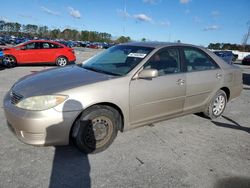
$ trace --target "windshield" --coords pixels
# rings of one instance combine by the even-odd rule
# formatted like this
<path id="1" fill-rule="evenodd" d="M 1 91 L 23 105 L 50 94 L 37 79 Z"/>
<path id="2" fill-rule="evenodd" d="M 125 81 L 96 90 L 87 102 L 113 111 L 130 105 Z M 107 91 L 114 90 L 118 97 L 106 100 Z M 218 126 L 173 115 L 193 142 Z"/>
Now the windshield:
<path id="1" fill-rule="evenodd" d="M 18 47 L 23 45 L 28 42 L 23 42 L 21 43 L 20 43 L 16 45 L 12 46 L 14 47 Z"/>
<path id="2" fill-rule="evenodd" d="M 112 75 L 121 76 L 125 75 L 129 72 L 145 58 L 153 49 L 154 48 L 136 46 L 122 45 L 118 45 L 113 47 L 106 50 L 100 54 L 84 62 L 83 61 L 82 67 L 96 72 L 99 72 Z"/>

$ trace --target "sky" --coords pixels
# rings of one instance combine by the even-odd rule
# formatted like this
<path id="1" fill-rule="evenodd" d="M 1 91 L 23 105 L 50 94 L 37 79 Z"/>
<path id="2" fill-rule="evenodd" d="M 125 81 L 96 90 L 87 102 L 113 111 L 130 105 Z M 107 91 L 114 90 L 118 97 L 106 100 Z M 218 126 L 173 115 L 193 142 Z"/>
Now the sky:
<path id="1" fill-rule="evenodd" d="M 234 43 L 241 44 L 244 34 L 246 34 L 250 25 L 250 0 L 10 0 L 1 2 L 0 20 L 14 22 L 18 22 L 22 24 L 35 24 L 41 26 L 45 25 L 52 29 L 58 28 L 62 30 L 66 28 L 81 30 L 87 30 L 110 33 L 112 36 L 117 37 L 122 35 L 129 36 L 134 40 L 140 40 L 144 38 L 151 41 L 157 41 L 174 42 L 178 40 L 184 43 L 188 43 L 206 46 L 210 43 L 220 42 L 221 43 Z M 247 42 L 250 43 L 250 38 Z"/>

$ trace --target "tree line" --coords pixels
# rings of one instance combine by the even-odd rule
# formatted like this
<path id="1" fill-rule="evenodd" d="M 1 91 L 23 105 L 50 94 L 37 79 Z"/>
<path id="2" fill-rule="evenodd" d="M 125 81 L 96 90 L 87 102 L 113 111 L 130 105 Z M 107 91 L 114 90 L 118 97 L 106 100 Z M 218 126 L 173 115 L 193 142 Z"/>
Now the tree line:
<path id="1" fill-rule="evenodd" d="M 131 41 L 131 37 L 121 36 L 113 41 L 112 36 L 112 35 L 108 33 L 104 32 L 90 31 L 85 30 L 79 31 L 75 29 L 68 29 L 68 28 L 63 30 L 57 29 L 50 29 L 46 26 L 40 26 L 32 24 L 22 24 L 15 22 L 6 22 L 2 20 L 0 20 L 0 35 L 13 35 L 17 37 L 22 37 L 33 38 L 35 37 L 47 39 L 59 39 L 79 41 L 102 42 L 108 42 L 123 43 Z M 245 51 L 250 52 L 250 45 L 242 45 L 226 43 L 210 43 L 208 46 L 209 49 L 220 50 L 234 50 Z M 142 41 L 146 41 L 146 39 L 142 37 Z"/>
<path id="2" fill-rule="evenodd" d="M 244 52 L 250 52 L 250 45 L 241 45 L 237 44 L 223 43 L 210 43 L 208 46 L 209 49 L 218 50 L 236 50 Z"/>
<path id="3" fill-rule="evenodd" d="M 35 37 L 49 39 L 60 39 L 69 40 L 80 41 L 101 42 L 115 42 L 120 43 L 132 41 L 130 37 L 122 36 L 116 39 L 117 40 L 112 40 L 112 35 L 108 33 L 104 32 L 90 31 L 85 30 L 79 31 L 75 29 L 69 29 L 67 28 L 63 30 L 57 29 L 50 29 L 46 26 L 40 26 L 32 24 L 22 24 L 15 22 L 7 22 L 0 20 L 0 34 L 3 35 L 13 35 L 17 37 L 22 37 L 33 38 Z"/>

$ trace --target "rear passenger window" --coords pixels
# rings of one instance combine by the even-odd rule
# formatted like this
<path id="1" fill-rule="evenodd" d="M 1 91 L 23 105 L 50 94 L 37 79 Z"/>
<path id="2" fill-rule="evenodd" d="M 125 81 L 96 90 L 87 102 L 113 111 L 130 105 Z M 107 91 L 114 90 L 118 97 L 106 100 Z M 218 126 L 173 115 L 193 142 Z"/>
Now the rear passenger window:
<path id="1" fill-rule="evenodd" d="M 201 51 L 197 49 L 191 48 L 184 48 L 185 63 L 187 67 L 187 72 L 197 71 L 201 71 L 214 69 L 218 68 L 218 65 L 209 58 L 206 54 Z"/>

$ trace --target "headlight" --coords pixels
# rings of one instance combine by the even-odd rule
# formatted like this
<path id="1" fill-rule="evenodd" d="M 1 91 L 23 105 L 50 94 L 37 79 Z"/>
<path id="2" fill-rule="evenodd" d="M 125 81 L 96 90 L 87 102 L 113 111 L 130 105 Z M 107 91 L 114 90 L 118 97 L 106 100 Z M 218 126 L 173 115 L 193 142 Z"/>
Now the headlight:
<path id="1" fill-rule="evenodd" d="M 22 100 L 17 104 L 16 105 L 17 107 L 28 110 L 40 111 L 49 109 L 54 107 L 58 105 L 66 100 L 68 96 L 58 95 L 42 95 L 44 96 L 40 96 L 30 97 Z"/>

